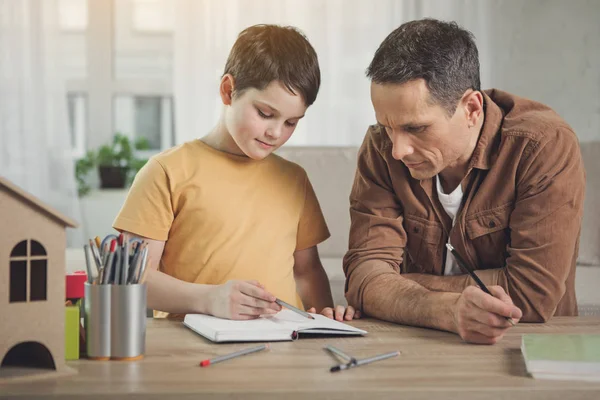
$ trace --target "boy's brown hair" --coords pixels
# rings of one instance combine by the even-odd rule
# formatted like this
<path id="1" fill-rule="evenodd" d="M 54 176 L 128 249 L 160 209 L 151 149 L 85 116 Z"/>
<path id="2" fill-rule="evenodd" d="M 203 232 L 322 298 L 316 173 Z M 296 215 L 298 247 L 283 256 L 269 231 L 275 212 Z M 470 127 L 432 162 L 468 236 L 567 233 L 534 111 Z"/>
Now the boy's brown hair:
<path id="1" fill-rule="evenodd" d="M 307 108 L 314 103 L 320 84 L 320 71 L 316 53 L 302 32 L 293 27 L 273 25 L 254 25 L 242 31 L 239 35 L 230 53 L 225 66 L 224 74 L 231 74 L 235 80 L 235 87 L 234 96 L 239 95 L 245 90 L 249 88 L 263 89 L 273 81 L 281 81 L 292 93 L 301 95 Z"/>

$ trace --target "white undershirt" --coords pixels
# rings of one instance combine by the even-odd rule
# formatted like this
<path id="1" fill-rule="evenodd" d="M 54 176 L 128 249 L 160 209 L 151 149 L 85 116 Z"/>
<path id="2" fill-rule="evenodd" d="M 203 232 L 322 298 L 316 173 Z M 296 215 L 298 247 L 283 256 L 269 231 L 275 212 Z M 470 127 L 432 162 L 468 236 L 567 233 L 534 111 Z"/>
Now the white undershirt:
<path id="1" fill-rule="evenodd" d="M 452 220 L 452 224 L 453 226 L 461 203 L 462 202 L 463 194 L 462 188 L 460 184 L 454 190 L 451 194 L 444 194 L 440 180 L 439 175 L 436 175 L 436 183 L 438 198 L 443 208 Z M 444 271 L 444 275 L 448 276 L 461 274 L 462 272 L 455 260 L 447 250 Z"/>

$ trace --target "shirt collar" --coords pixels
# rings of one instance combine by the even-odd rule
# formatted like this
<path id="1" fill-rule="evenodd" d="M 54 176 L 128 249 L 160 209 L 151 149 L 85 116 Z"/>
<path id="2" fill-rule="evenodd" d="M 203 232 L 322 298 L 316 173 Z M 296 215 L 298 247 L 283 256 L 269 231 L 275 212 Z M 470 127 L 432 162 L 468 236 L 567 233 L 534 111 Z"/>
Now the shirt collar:
<path id="1" fill-rule="evenodd" d="M 502 109 L 494 102 L 490 96 L 493 96 L 493 90 L 486 92 L 482 92 L 484 105 L 484 121 L 477 144 L 471 157 L 469 168 L 476 168 L 484 170 L 490 169 L 496 155 L 494 151 L 495 145 L 495 139 L 500 130 L 504 116 Z"/>

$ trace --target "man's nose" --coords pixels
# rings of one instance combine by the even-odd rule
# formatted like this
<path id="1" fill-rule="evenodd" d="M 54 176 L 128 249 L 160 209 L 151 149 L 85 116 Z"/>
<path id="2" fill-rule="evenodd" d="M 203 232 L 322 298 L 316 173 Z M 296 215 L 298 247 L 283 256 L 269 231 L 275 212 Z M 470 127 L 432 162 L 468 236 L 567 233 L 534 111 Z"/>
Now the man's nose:
<path id="1" fill-rule="evenodd" d="M 397 160 L 401 160 L 405 157 L 410 155 L 414 153 L 414 148 L 409 138 L 406 137 L 406 135 L 398 134 L 393 134 L 391 139 L 393 147 L 392 150 L 392 154 L 393 158 Z"/>

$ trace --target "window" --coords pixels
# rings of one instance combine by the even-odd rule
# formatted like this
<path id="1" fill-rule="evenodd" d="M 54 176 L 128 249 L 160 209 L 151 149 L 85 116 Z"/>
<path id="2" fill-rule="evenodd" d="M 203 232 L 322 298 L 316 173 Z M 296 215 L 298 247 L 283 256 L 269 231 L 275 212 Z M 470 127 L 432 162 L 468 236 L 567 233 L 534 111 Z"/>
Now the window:
<path id="1" fill-rule="evenodd" d="M 87 5 L 87 0 L 59 0 L 58 15 L 59 26 L 62 31 L 73 32 L 79 32 L 84 31 L 87 27 L 88 14 Z"/>
<path id="2" fill-rule="evenodd" d="M 29 301 L 47 301 L 47 254 L 45 249 L 42 244 L 34 240 L 24 240 L 15 245 L 11 253 L 10 259 L 9 278 L 10 285 L 9 292 L 9 302 L 23 302 L 27 301 L 27 292 L 28 274 L 29 276 Z"/>
<path id="3" fill-rule="evenodd" d="M 173 53 L 172 36 L 174 12 L 173 2 L 169 0 L 59 0 L 59 21 L 61 29 L 61 53 L 67 78 L 67 97 L 69 125 L 74 157 L 82 157 L 87 150 L 95 150 L 111 141 L 114 134 L 118 132 L 135 139 L 141 137 L 148 139 L 153 153 L 172 147 L 174 143 L 172 72 Z"/>
<path id="4" fill-rule="evenodd" d="M 174 25 L 174 1 L 154 0 L 133 0 L 132 26 L 136 31 L 143 32 L 151 32 L 155 33 L 166 32 L 171 32 Z"/>
<path id="5" fill-rule="evenodd" d="M 81 93 L 68 93 L 67 98 L 68 116 L 72 149 L 75 157 L 82 157 L 85 153 L 85 145 L 86 127 L 87 99 L 85 94 Z"/>
<path id="6" fill-rule="evenodd" d="M 170 97 L 147 96 L 131 96 L 121 95 L 114 98 L 114 125 L 116 131 L 130 136 L 134 141 L 140 138 L 144 138 L 148 140 L 150 146 L 150 150 L 160 151 L 173 145 L 174 141 L 173 132 L 173 112 L 172 101 Z"/>

